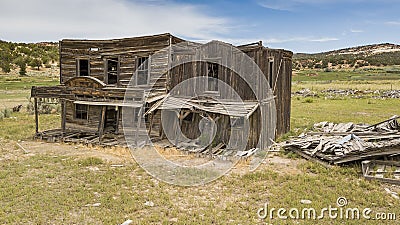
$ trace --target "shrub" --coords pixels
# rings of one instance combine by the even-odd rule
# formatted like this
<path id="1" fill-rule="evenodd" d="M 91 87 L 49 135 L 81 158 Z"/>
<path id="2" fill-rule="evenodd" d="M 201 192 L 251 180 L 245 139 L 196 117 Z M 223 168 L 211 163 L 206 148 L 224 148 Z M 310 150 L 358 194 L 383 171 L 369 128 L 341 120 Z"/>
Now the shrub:
<path id="1" fill-rule="evenodd" d="M 304 99 L 303 103 L 313 103 L 313 99 L 311 98 L 308 98 Z"/>
<path id="2" fill-rule="evenodd" d="M 11 110 L 6 108 L 6 109 L 3 110 L 4 114 L 4 117 L 7 118 L 11 117 L 12 111 Z"/>
<path id="3" fill-rule="evenodd" d="M 18 67 L 20 67 L 19 74 L 22 76 L 26 75 L 26 64 L 24 64 L 26 63 L 22 64 Z"/>
<path id="4" fill-rule="evenodd" d="M 78 165 L 79 164 L 83 166 L 94 166 L 103 164 L 103 160 L 99 158 L 95 157 L 87 157 L 89 158 L 82 159 L 78 161 Z"/>
<path id="5" fill-rule="evenodd" d="M 39 114 L 53 114 L 60 113 L 61 111 L 61 106 L 60 104 L 48 103 L 38 103 L 38 110 Z M 29 102 L 26 107 L 28 113 L 30 114 L 34 114 L 34 105 L 31 99 Z"/>
<path id="6" fill-rule="evenodd" d="M 39 70 L 42 65 L 42 61 L 40 59 L 36 58 L 35 58 L 31 60 L 29 64 L 29 66 L 34 67 L 38 68 L 36 69 Z"/>

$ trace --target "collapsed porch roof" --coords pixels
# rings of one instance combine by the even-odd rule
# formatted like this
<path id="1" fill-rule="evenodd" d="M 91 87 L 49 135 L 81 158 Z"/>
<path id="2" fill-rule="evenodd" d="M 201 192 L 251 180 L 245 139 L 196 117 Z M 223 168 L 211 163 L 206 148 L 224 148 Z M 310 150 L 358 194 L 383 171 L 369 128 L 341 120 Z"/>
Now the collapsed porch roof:
<path id="1" fill-rule="evenodd" d="M 145 113 L 149 114 L 153 112 L 158 109 L 173 110 L 179 109 L 198 110 L 213 113 L 231 116 L 244 117 L 248 118 L 256 111 L 260 104 L 256 101 L 246 101 L 242 102 L 238 101 L 216 100 L 194 99 L 178 97 L 174 97 L 167 95 L 156 103 Z"/>

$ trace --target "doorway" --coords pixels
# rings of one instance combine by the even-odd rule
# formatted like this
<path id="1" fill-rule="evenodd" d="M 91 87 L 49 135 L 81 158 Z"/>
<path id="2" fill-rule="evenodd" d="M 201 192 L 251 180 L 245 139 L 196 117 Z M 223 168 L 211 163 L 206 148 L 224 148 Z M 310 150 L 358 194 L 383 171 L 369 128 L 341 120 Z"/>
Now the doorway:
<path id="1" fill-rule="evenodd" d="M 118 113 L 119 113 L 118 108 L 117 108 L 114 106 L 107 106 L 106 111 L 104 126 L 104 132 L 115 132 L 117 131 L 117 127 L 119 118 Z"/>

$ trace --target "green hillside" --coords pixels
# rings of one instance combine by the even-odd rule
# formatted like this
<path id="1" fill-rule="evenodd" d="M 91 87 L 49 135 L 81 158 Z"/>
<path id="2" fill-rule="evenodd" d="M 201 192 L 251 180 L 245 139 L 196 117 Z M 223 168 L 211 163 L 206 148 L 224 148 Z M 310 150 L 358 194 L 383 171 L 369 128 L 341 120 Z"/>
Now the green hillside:
<path id="1" fill-rule="evenodd" d="M 25 75 L 26 73 L 27 66 L 29 66 L 33 69 L 39 70 L 41 66 L 42 67 L 50 68 L 52 64 L 57 64 L 59 56 L 58 53 L 58 44 L 50 42 L 32 43 L 17 43 L 2 41 L 0 39 L 0 68 L 3 73 L 9 73 L 13 70 L 18 70 L 20 75 Z"/>

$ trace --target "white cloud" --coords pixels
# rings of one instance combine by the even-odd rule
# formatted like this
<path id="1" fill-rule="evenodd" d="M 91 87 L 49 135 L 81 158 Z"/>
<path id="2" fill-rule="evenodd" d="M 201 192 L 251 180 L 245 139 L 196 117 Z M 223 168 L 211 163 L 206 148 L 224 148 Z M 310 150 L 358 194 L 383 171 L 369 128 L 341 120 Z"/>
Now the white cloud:
<path id="1" fill-rule="evenodd" d="M 321 38 L 311 39 L 308 41 L 315 42 L 328 42 L 340 40 L 338 38 L 324 37 Z"/>
<path id="2" fill-rule="evenodd" d="M 331 4 L 352 3 L 358 3 L 367 1 L 369 0 L 257 0 L 257 2 L 260 6 L 271 9 L 277 10 L 292 11 L 296 9 L 298 7 L 302 5 L 322 5 Z"/>
<path id="3" fill-rule="evenodd" d="M 289 1 L 271 0 L 262 0 L 258 1 L 258 3 L 259 5 L 265 8 L 277 10 L 292 11 L 296 5 L 296 2 L 294 1 Z"/>
<path id="4" fill-rule="evenodd" d="M 298 42 L 327 42 L 340 40 L 338 38 L 328 37 L 317 37 L 319 38 L 313 37 L 293 37 L 291 38 L 270 38 L 265 40 L 266 43 L 270 43 L 274 44 L 279 43 Z"/>
<path id="5" fill-rule="evenodd" d="M 400 21 L 389 21 L 384 23 L 387 25 L 400 26 Z"/>
<path id="6" fill-rule="evenodd" d="M 355 29 L 351 29 L 350 32 L 353 33 L 363 33 L 364 31 L 363 30 Z"/>
<path id="7" fill-rule="evenodd" d="M 303 37 L 294 37 L 290 38 L 270 38 L 265 40 L 265 42 L 270 43 L 283 43 L 292 42 L 307 41 L 307 38 Z"/>
<path id="8" fill-rule="evenodd" d="M 193 37 L 204 39 L 213 39 L 230 31 L 228 18 L 209 16 L 201 5 L 180 4 L 169 1 L 156 0 L 152 1 L 128 0 L 70 0 L 66 1 L 40 0 L 23 1 L 19 0 L 1 0 L 0 5 L 0 39 L 19 41 L 33 41 L 56 40 L 64 38 L 78 38 L 97 39 L 127 37 L 168 32 L 178 36 Z"/>

